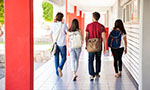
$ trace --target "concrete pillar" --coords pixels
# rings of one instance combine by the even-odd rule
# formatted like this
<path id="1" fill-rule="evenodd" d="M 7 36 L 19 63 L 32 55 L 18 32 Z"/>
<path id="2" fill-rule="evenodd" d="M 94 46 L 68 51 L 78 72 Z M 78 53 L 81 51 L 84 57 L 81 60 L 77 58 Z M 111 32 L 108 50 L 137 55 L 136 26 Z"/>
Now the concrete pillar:
<path id="1" fill-rule="evenodd" d="M 66 14 L 65 12 L 66 18 L 65 16 L 66 23 L 67 25 L 67 18 L 68 6 L 68 0 L 65 0 L 65 10 Z"/>
<path id="2" fill-rule="evenodd" d="M 106 15 L 106 26 L 109 27 L 109 10 L 107 10 Z"/>
<path id="3" fill-rule="evenodd" d="M 5 54 L 6 60 L 5 81 L 5 90 L 33 90 L 33 60 L 34 62 L 33 57 L 33 0 L 5 0 L 5 39 L 6 37 L 5 46 L 6 49 Z"/>
<path id="4" fill-rule="evenodd" d="M 140 25 L 141 29 L 140 28 L 141 32 L 141 38 L 140 36 L 141 40 L 140 39 L 141 43 L 141 46 L 140 44 L 141 48 L 140 52 L 141 56 L 140 54 L 141 60 L 141 66 L 140 75 L 141 73 L 140 77 L 141 81 L 140 79 L 140 85 L 139 90 L 150 90 L 150 68 L 149 70 L 150 66 L 150 25 L 149 27 L 150 19 L 150 14 L 149 10 L 150 6 L 150 0 L 140 0 L 140 23 L 141 27 Z"/>
<path id="5" fill-rule="evenodd" d="M 122 16 L 122 7 L 120 6 L 121 4 L 120 5 L 120 0 L 117 0 L 117 4 L 118 8 L 117 6 L 118 11 L 117 9 L 118 13 L 117 17 L 118 15 L 118 19 L 119 17 L 121 20 Z"/>

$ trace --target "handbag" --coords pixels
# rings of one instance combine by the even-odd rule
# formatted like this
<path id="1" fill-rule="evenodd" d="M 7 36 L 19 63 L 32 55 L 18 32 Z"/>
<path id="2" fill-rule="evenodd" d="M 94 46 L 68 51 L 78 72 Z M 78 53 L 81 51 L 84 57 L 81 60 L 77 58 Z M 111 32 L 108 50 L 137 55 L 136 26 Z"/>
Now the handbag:
<path id="1" fill-rule="evenodd" d="M 59 32 L 57 36 L 56 41 L 53 43 L 51 51 L 50 50 L 51 55 L 55 55 L 56 51 L 58 38 L 60 34 L 61 29 L 63 24 L 61 24 L 61 26 L 59 30 Z"/>
<path id="2" fill-rule="evenodd" d="M 99 52 L 101 50 L 102 44 L 101 46 L 101 41 L 102 37 L 101 39 L 97 38 L 90 38 L 92 39 L 88 39 L 87 44 L 87 46 L 86 47 L 88 52 Z M 104 28 L 101 28 L 101 37 L 102 35 L 102 29 Z M 101 27 L 102 27 L 102 26 L 101 25 Z"/>

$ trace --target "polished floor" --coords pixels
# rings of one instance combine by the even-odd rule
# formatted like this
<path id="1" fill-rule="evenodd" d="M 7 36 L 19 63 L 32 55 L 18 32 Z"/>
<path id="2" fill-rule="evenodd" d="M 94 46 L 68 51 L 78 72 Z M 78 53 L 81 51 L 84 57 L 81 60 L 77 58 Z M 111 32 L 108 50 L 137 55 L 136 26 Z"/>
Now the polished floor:
<path id="1" fill-rule="evenodd" d="M 87 53 L 82 53 L 80 57 L 79 67 L 78 72 L 78 76 L 77 81 L 73 81 L 73 79 L 71 69 L 71 60 L 68 56 L 68 59 L 64 66 L 63 73 L 63 77 L 61 78 L 60 79 L 57 75 L 56 77 L 55 71 L 54 60 L 52 59 L 47 62 L 41 66 L 40 67 L 40 68 L 35 69 L 34 74 L 34 90 L 138 90 L 133 83 L 132 79 L 131 78 L 125 69 L 126 68 L 123 68 L 122 77 L 118 78 L 115 78 L 114 75 L 113 62 L 113 58 L 111 57 L 102 57 L 102 61 L 101 74 L 100 72 L 101 77 L 99 78 L 95 78 L 94 81 L 90 81 L 88 71 L 88 66 Z M 4 86 L 5 83 L 4 78 L 0 80 L 0 90 L 4 90 L 5 87 Z"/>
<path id="2" fill-rule="evenodd" d="M 35 71 L 34 84 L 34 90 L 137 90 L 130 78 L 125 69 L 123 67 L 122 77 L 118 78 L 115 78 L 114 75 L 113 63 L 112 58 L 106 57 L 102 57 L 102 63 L 101 74 L 100 72 L 101 77 L 99 78 L 95 78 L 95 80 L 94 81 L 90 81 L 88 71 L 88 62 L 87 58 L 82 58 L 83 56 L 85 57 L 85 55 L 81 55 L 80 60 L 78 72 L 78 76 L 77 81 L 73 81 L 73 79 L 71 69 L 71 64 L 70 59 L 68 59 L 64 67 L 63 72 L 63 77 L 61 78 L 57 77 L 55 73 L 54 62 L 54 60 L 49 61 L 40 68 L 39 69 Z"/>

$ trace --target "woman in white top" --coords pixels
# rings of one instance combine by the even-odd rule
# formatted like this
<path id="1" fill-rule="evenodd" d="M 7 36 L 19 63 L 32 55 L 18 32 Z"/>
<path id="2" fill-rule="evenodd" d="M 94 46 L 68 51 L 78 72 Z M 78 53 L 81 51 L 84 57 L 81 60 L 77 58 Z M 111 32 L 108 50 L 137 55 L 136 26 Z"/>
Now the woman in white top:
<path id="1" fill-rule="evenodd" d="M 126 31 L 123 24 L 122 20 L 118 19 L 119 20 L 116 20 L 115 24 L 114 29 L 119 30 L 120 30 L 122 35 L 121 36 L 121 44 L 119 48 L 117 49 L 115 49 L 111 48 L 112 53 L 114 58 L 114 63 L 115 73 L 115 77 L 117 77 L 121 76 L 122 68 L 122 55 L 124 51 L 126 55 L 127 51 L 127 44 Z M 118 68 L 119 66 L 119 70 L 118 72 Z"/>
<path id="2" fill-rule="evenodd" d="M 71 59 L 72 66 L 73 76 L 73 81 L 76 81 L 77 75 L 77 71 L 79 63 L 79 59 L 82 45 L 82 40 L 83 38 L 81 29 L 79 29 L 79 23 L 77 19 L 73 19 L 71 26 L 68 31 L 69 39 L 69 48 Z M 72 42 L 74 41 L 70 39 L 73 39 L 71 38 L 78 39 L 78 38 L 72 37 L 72 34 L 74 37 L 74 33 L 75 34 L 78 34 L 79 36 L 80 38 L 81 37 L 79 41 L 78 40 L 74 42 Z M 73 47 L 72 43 L 73 44 L 81 44 L 81 46 L 77 47 Z M 75 35 L 77 37 L 79 37 L 77 35 L 76 35 Z"/>

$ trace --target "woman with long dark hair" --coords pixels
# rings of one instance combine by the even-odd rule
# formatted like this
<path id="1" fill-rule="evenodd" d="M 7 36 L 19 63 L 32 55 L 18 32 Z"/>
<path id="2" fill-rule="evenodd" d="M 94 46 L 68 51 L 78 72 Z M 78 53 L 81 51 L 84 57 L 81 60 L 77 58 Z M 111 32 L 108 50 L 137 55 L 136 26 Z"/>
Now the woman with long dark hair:
<path id="1" fill-rule="evenodd" d="M 67 34 L 69 35 L 69 48 L 71 59 L 72 66 L 73 76 L 73 81 L 76 81 L 77 75 L 77 71 L 79 63 L 79 59 L 82 45 L 82 41 L 83 37 L 82 36 L 82 32 L 80 28 L 79 30 L 79 23 L 77 19 L 73 19 L 71 26 L 69 29 Z"/>
<path id="2" fill-rule="evenodd" d="M 115 21 L 115 25 L 113 29 L 116 30 L 122 31 L 121 32 L 121 39 L 119 48 L 111 48 L 112 53 L 114 58 L 114 65 L 115 73 L 115 77 L 117 77 L 121 76 L 122 70 L 122 55 L 124 51 L 126 55 L 127 51 L 127 42 L 126 31 L 123 24 L 122 20 L 118 19 Z M 118 68 L 119 66 L 119 70 L 118 72 Z"/>

